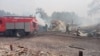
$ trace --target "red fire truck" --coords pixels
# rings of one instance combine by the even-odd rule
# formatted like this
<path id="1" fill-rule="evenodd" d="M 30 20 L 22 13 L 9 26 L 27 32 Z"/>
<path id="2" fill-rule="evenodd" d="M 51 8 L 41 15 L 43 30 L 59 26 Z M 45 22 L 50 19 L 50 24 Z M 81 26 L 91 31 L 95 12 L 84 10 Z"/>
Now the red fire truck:
<path id="1" fill-rule="evenodd" d="M 14 36 L 21 37 L 26 35 L 32 33 L 36 32 L 38 27 L 37 25 L 37 21 L 35 17 L 21 16 L 3 16 L 1 17 L 0 18 L 0 33 L 4 33 L 5 36 Z"/>

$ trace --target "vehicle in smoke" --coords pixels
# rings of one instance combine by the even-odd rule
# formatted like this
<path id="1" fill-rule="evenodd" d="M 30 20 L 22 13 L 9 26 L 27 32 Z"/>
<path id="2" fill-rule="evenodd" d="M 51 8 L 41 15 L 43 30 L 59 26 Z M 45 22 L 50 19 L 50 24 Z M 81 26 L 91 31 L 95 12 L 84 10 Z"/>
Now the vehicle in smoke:
<path id="1" fill-rule="evenodd" d="M 31 17 L 19 16 L 4 16 L 0 17 L 0 32 L 3 33 L 5 34 L 3 35 L 10 36 L 14 36 L 21 37 L 31 33 L 36 33 L 37 29 L 38 29 L 37 22 L 36 18 L 35 17 Z"/>

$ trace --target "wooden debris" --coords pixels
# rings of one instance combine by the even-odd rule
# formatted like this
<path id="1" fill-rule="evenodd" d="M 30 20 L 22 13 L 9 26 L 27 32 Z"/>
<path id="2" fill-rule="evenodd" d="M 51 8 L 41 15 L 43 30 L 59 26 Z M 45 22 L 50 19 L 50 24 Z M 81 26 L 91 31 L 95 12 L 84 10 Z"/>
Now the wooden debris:
<path id="1" fill-rule="evenodd" d="M 83 51 L 79 51 L 79 56 L 83 56 Z"/>
<path id="2" fill-rule="evenodd" d="M 73 48 L 84 50 L 86 49 L 80 47 L 74 46 L 73 45 L 68 47 Z"/>
<path id="3" fill-rule="evenodd" d="M 48 52 L 45 52 L 45 51 L 37 51 L 37 52 L 33 52 L 34 51 L 27 48 L 19 45 L 19 46 L 16 46 L 11 44 L 10 45 L 6 45 L 6 47 L 3 48 L 2 46 L 2 49 L 0 49 L 0 56 L 55 56 Z M 5 45 L 4 45 L 5 46 Z M 1 47 L 0 47 L 1 48 Z M 9 49 L 9 50 L 8 50 Z"/>
<path id="4" fill-rule="evenodd" d="M 14 46 L 10 45 L 10 50 L 13 51 L 13 47 Z"/>

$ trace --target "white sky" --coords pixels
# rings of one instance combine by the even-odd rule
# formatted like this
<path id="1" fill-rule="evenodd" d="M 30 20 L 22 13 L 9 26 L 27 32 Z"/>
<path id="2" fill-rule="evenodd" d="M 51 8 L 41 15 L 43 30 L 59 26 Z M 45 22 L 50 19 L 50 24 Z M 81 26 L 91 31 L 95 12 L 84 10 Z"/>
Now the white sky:
<path id="1" fill-rule="evenodd" d="M 22 14 L 26 13 L 30 14 L 34 14 L 32 13 L 34 12 L 36 8 L 42 8 L 46 11 L 44 12 L 47 12 L 48 16 L 49 15 L 53 14 L 51 13 L 55 11 L 61 11 L 59 12 L 63 11 L 74 12 L 81 16 L 86 16 L 87 15 L 88 5 L 93 1 L 91 0 L 0 0 L 0 10 L 4 10 L 10 12 L 22 15 Z"/>

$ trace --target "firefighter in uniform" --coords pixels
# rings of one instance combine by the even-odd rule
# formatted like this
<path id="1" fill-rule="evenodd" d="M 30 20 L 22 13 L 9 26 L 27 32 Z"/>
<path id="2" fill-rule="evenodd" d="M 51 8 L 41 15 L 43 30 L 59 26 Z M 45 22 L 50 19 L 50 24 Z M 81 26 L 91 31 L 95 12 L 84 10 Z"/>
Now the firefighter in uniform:
<path id="1" fill-rule="evenodd" d="M 47 32 L 48 28 L 48 26 L 49 25 L 45 24 L 44 29 L 45 32 Z"/>
<path id="2" fill-rule="evenodd" d="M 77 36 L 80 36 L 79 28 L 77 28 L 76 33 Z"/>
<path id="3" fill-rule="evenodd" d="M 70 24 L 66 25 L 66 33 L 70 34 L 69 25 Z"/>

